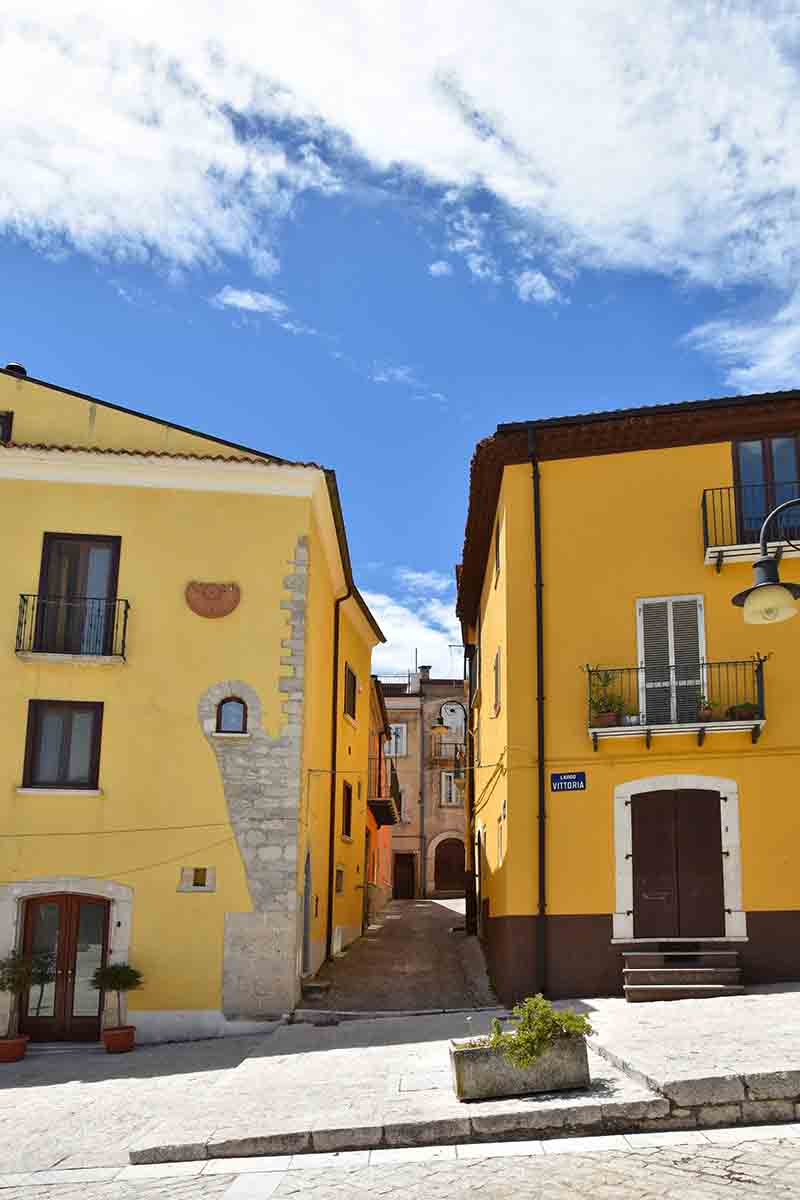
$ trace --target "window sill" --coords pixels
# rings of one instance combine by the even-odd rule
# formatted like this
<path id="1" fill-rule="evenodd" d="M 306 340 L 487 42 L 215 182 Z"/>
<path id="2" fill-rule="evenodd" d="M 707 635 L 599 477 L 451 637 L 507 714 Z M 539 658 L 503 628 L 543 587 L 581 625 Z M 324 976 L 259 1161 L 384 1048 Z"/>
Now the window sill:
<path id="1" fill-rule="evenodd" d="M 232 732 L 212 731 L 211 737 L 222 740 L 226 740 L 230 739 L 237 740 L 245 740 L 251 737 L 251 732 Z"/>
<path id="2" fill-rule="evenodd" d="M 91 797 L 93 798 L 102 797 L 104 794 L 103 789 L 76 788 L 38 787 L 26 787 L 20 786 L 15 789 L 17 795 L 54 795 L 77 796 Z"/>
<path id="3" fill-rule="evenodd" d="M 99 666 L 120 665 L 125 663 L 125 658 L 120 655 L 104 655 L 76 654 L 24 651 L 16 651 L 16 657 L 21 661 L 33 663 L 41 662 L 93 666 Z"/>

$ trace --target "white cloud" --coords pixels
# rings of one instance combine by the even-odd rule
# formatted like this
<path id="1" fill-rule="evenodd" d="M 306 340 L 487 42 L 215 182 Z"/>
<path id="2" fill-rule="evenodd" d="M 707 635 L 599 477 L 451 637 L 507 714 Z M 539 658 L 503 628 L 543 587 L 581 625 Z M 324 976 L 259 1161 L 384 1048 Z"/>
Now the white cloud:
<path id="1" fill-rule="evenodd" d="M 452 275 L 453 271 L 451 264 L 444 260 L 437 260 L 429 264 L 428 270 L 431 276 L 437 278 Z"/>
<path id="2" fill-rule="evenodd" d="M 716 356 L 727 367 L 727 380 L 741 392 L 797 387 L 800 380 L 800 291 L 796 293 L 771 316 L 748 321 L 731 319 L 711 321 L 695 328 L 687 337 L 687 342 Z"/>
<path id="3" fill-rule="evenodd" d="M 796 4 L 734 0 L 570 0 L 466 4 L 456 0 L 426 6 L 299 0 L 293 5 L 218 4 L 215 0 L 138 0 L 137 5 L 98 5 L 90 0 L 6 0 L 0 22 L 4 103 L 0 108 L 0 227 L 55 255 L 66 247 L 125 260 L 155 258 L 180 269 L 238 254 L 267 276 L 275 271 L 278 230 L 302 192 L 330 193 L 347 187 L 358 159 L 382 176 L 385 187 L 412 178 L 442 191 L 443 244 L 480 280 L 492 282 L 509 273 L 488 233 L 492 220 L 530 230 L 533 243 L 549 249 L 565 271 L 583 266 L 643 270 L 719 286 L 743 282 L 784 290 L 793 286 L 800 270 L 800 113 Z M 779 314 L 759 332 L 754 326 L 734 336 L 745 370 L 780 371 L 784 319 Z"/>
<path id="4" fill-rule="evenodd" d="M 421 571 L 405 567 L 397 567 L 394 572 L 395 577 L 405 588 L 414 593 L 425 592 L 442 593 L 454 586 L 454 580 L 449 576 L 435 570 Z"/>
<path id="5" fill-rule="evenodd" d="M 375 365 L 372 370 L 370 377 L 373 382 L 380 384 L 386 383 L 403 384 L 411 386 L 417 386 L 418 382 L 415 376 L 413 368 L 405 365 L 395 366 L 381 366 Z"/>
<path id="6" fill-rule="evenodd" d="M 289 311 L 289 306 L 270 294 L 251 290 L 240 290 L 227 285 L 218 292 L 213 301 L 217 306 L 231 307 L 250 312 L 263 313 L 273 317 L 282 317 Z"/>
<path id="7" fill-rule="evenodd" d="M 446 605 L 437 598 L 422 600 L 418 603 L 402 602 L 386 594 L 365 592 L 364 597 L 387 637 L 387 644 L 377 647 L 373 654 L 372 670 L 376 673 L 404 672 L 413 668 L 415 660 L 421 664 L 431 664 L 433 676 L 460 678 L 463 672 L 463 653 L 459 648 L 461 635 L 452 605 Z"/>
<path id="8" fill-rule="evenodd" d="M 558 291 L 544 274 L 535 270 L 525 270 L 516 275 L 514 282 L 520 299 L 524 302 L 534 301 L 540 303 L 547 303 L 558 298 Z"/>

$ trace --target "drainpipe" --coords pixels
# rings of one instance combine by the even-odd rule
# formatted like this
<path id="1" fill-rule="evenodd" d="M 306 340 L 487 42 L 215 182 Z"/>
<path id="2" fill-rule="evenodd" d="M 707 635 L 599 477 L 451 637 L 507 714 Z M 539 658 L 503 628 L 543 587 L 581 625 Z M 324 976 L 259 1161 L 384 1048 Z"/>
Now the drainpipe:
<path id="1" fill-rule="evenodd" d="M 424 684 L 430 677 L 431 666 L 418 666 L 419 704 L 420 774 L 420 895 L 424 899 L 427 888 L 427 875 L 425 821 L 426 817 L 425 806 L 425 783 L 426 739 L 424 693 Z"/>
<path id="2" fill-rule="evenodd" d="M 536 988 L 544 994 L 547 989 L 546 903 L 546 779 L 545 754 L 544 639 L 540 473 L 533 430 L 528 428 L 528 448 L 532 471 L 534 542 L 535 627 L 536 645 L 536 728 L 537 750 L 537 818 L 538 902 L 536 920 Z"/>
<path id="3" fill-rule="evenodd" d="M 467 935 L 477 935 L 478 928 L 474 844 L 474 789 L 475 767 L 474 738 L 472 727 L 472 690 L 470 686 L 466 707 L 465 734 L 466 798 L 465 917 L 465 929 Z M 468 664 L 468 675 L 471 680 L 473 671 L 472 660 L 477 648 L 473 645 L 465 646 L 465 660 Z"/>
<path id="4" fill-rule="evenodd" d="M 332 736 L 331 757 L 330 806 L 327 919 L 326 924 L 326 959 L 332 958 L 333 930 L 335 839 L 337 780 L 338 704 L 340 621 L 340 607 L 352 594 L 352 584 L 349 584 L 346 593 L 334 602 L 332 706 L 331 711 Z"/>

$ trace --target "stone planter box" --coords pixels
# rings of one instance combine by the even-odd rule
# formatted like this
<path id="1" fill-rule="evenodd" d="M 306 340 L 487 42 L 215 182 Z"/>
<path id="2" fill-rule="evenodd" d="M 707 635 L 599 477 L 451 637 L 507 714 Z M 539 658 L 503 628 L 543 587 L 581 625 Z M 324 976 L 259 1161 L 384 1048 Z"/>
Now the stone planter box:
<path id="1" fill-rule="evenodd" d="M 487 1047 L 475 1047 L 463 1042 L 450 1042 L 450 1058 L 455 1093 L 459 1100 L 481 1100 L 534 1093 L 586 1088 L 590 1085 L 588 1058 L 585 1039 L 564 1037 L 543 1052 L 533 1065 L 523 1069 L 515 1067 L 505 1058 L 500 1050 Z"/>

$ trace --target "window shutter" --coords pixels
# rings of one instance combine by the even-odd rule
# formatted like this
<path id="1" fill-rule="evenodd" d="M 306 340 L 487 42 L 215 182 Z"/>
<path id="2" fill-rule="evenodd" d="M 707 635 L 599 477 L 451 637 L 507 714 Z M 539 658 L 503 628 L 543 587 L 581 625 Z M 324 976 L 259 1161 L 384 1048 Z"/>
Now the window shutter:
<path id="1" fill-rule="evenodd" d="M 703 687 L 702 670 L 703 649 L 702 628 L 702 604 L 697 598 L 638 601 L 639 616 L 641 685 L 644 694 L 641 698 L 646 724 L 660 724 L 690 722 L 696 719 L 697 701 Z"/>

